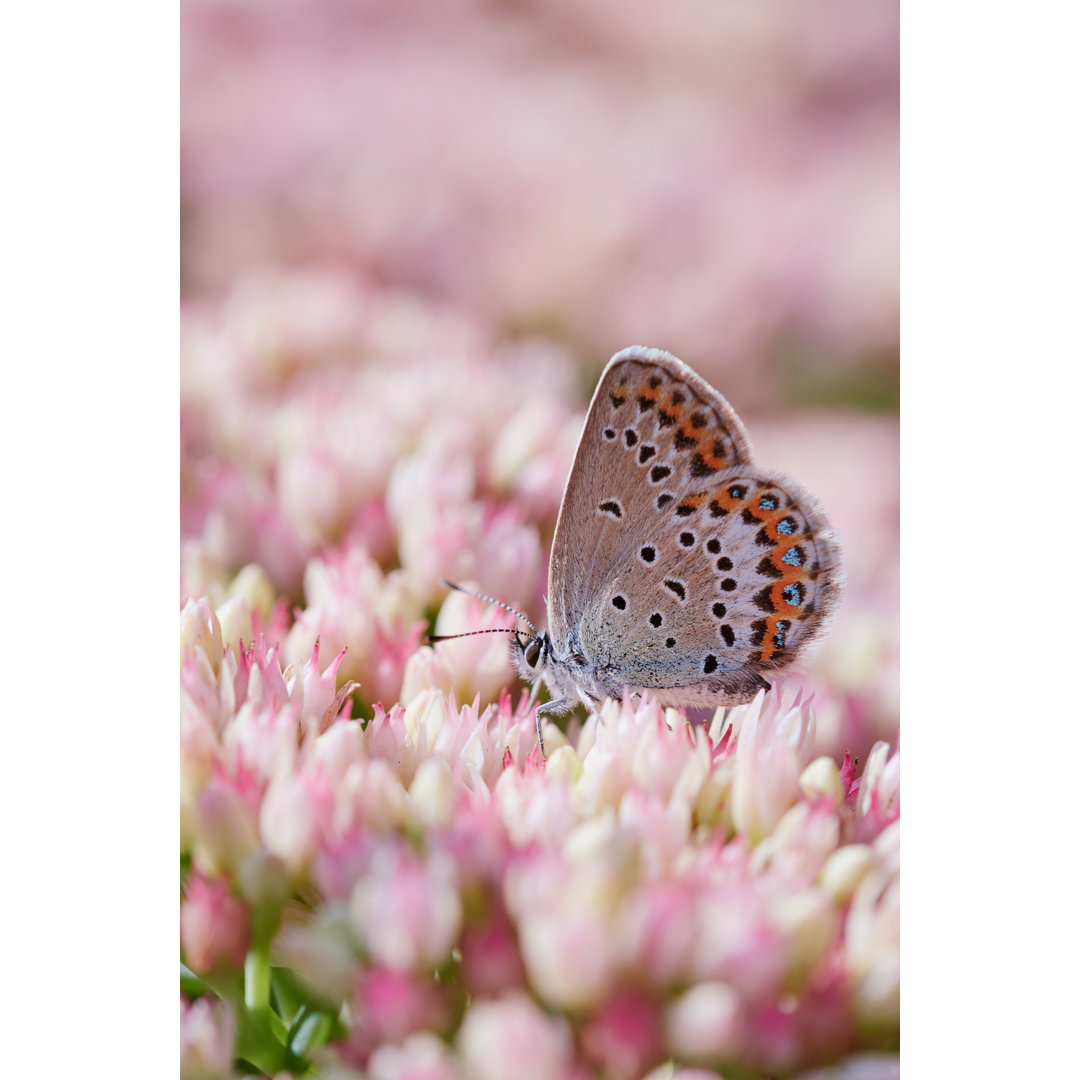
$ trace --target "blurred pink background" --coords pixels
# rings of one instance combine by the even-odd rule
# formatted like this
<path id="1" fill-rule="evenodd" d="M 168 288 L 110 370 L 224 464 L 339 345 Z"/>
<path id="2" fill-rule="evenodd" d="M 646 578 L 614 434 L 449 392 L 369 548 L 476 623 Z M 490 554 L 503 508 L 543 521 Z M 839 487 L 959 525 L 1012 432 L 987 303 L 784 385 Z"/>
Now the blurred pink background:
<path id="1" fill-rule="evenodd" d="M 185 534 L 235 565 L 258 555 L 279 589 L 296 596 L 303 560 L 357 526 L 351 515 L 379 515 L 370 502 L 350 502 L 333 525 L 305 533 L 287 509 L 304 478 L 281 496 L 280 478 L 300 471 L 297 442 L 281 435 L 282 410 L 303 390 L 309 351 L 397 376 L 407 397 L 439 366 L 438 386 L 466 353 L 499 367 L 506 350 L 535 349 L 531 386 L 551 388 L 555 419 L 574 430 L 603 362 L 626 344 L 646 344 L 673 351 L 711 381 L 744 418 L 761 463 L 791 472 L 819 495 L 844 543 L 849 589 L 818 663 L 830 681 L 865 694 L 866 739 L 895 737 L 898 591 L 899 6 L 862 0 L 711 0 L 499 3 L 464 0 L 418 5 L 342 0 L 186 0 L 182 7 L 182 284 L 185 320 L 225 340 L 218 359 L 206 336 L 182 360 L 182 509 Z M 259 498 L 282 542 L 230 540 L 207 538 L 215 506 L 206 477 L 234 468 L 261 484 Z M 413 441 L 400 430 L 414 420 L 395 405 L 385 419 L 398 425 L 397 443 L 369 427 L 354 435 L 359 454 L 389 455 L 368 486 L 377 487 Z M 274 342 L 278 357 L 271 394 L 267 375 L 236 374 L 237 340 Z M 334 299 L 299 312 L 295 283 L 330 279 Z M 518 428 L 499 444 L 506 455 L 518 444 L 542 449 L 546 431 Z M 497 426 L 502 405 L 493 391 L 482 404 Z M 355 327 L 341 311 L 341 296 L 356 295 Z M 552 470 L 569 461 L 562 425 Z M 279 427 L 258 427 L 265 406 Z M 542 524 L 553 508 L 527 507 Z M 553 419 L 539 407 L 534 424 Z"/>
<path id="2" fill-rule="evenodd" d="M 845 0 L 713 0 L 497 3 L 456 0 L 420 5 L 344 0 L 186 0 L 182 10 L 183 288 L 188 297 L 221 290 L 253 267 L 332 260 L 380 282 L 457 303 L 503 335 L 539 332 L 567 340 L 594 365 L 628 343 L 656 344 L 684 357 L 747 410 L 800 395 L 895 400 L 898 335 L 898 5 Z"/>

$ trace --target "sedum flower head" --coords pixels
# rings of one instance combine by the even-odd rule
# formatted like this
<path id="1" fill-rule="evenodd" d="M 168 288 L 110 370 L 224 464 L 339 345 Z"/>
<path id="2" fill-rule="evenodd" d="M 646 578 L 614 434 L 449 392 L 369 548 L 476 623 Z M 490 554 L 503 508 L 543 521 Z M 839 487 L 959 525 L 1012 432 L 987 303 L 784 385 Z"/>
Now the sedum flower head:
<path id="1" fill-rule="evenodd" d="M 332 272 L 253 277 L 215 304 L 195 304 L 184 314 L 181 386 L 180 830 L 182 862 L 181 947 L 186 966 L 181 1022 L 182 1076 L 229 1076 L 257 1068 L 270 1075 L 468 1080 L 505 1076 L 634 1078 L 798 1075 L 858 1052 L 895 1053 L 899 1035 L 899 767 L 893 686 L 896 648 L 879 603 L 850 592 L 857 612 L 809 675 L 705 720 L 637 696 L 545 723 L 546 758 L 537 746 L 533 697 L 513 677 L 505 631 L 423 646 L 423 637 L 520 626 L 508 611 L 445 587 L 445 578 L 496 596 L 542 622 L 548 550 L 583 414 L 578 375 L 564 349 L 526 340 L 494 350 L 489 329 L 464 316 Z"/>

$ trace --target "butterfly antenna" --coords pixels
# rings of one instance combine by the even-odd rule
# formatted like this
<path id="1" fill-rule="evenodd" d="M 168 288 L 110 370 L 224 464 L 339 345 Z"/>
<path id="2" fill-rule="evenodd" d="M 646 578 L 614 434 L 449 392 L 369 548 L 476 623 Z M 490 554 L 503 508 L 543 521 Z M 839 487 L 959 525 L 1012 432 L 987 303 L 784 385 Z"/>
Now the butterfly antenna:
<path id="1" fill-rule="evenodd" d="M 514 615 L 525 623 L 537 634 L 537 627 L 524 615 L 516 609 L 502 601 L 492 597 L 472 591 L 442 578 L 444 586 L 485 601 L 501 608 Z"/>
<path id="2" fill-rule="evenodd" d="M 422 642 L 426 644 L 431 644 L 478 634 L 493 633 L 518 634 L 521 632 L 513 628 L 489 628 L 448 635 L 425 635 Z"/>

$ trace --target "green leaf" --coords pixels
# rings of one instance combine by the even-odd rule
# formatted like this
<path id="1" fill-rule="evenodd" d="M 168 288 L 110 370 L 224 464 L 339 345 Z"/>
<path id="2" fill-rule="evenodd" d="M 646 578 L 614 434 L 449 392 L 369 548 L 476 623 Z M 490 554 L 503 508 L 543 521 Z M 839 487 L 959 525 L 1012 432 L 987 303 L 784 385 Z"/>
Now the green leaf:
<path id="1" fill-rule="evenodd" d="M 197 975 L 181 963 L 180 980 L 180 991 L 192 1001 L 210 991 L 208 985 Z"/>
<path id="2" fill-rule="evenodd" d="M 268 1010 L 260 1014 L 244 1009 L 238 1009 L 236 1016 L 237 1025 L 234 1052 L 236 1058 L 248 1063 L 265 1074 L 272 1076 L 286 1069 L 291 1058 L 282 1040 L 276 1037 L 270 1021 L 272 1015 Z"/>
<path id="3" fill-rule="evenodd" d="M 298 1013 L 290 1031 L 288 1041 L 289 1049 L 296 1055 L 307 1056 L 326 1045 L 335 1027 L 336 1017 L 321 1011 L 305 1007 Z"/>

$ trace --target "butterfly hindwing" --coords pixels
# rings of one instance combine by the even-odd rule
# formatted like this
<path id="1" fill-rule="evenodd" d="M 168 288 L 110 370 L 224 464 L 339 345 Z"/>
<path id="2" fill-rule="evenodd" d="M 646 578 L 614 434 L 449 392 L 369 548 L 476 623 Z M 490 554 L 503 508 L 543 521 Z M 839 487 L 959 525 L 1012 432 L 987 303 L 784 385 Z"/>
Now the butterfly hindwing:
<path id="1" fill-rule="evenodd" d="M 664 699 L 673 703 L 720 703 L 746 699 L 763 683 L 761 675 L 785 667 L 820 629 L 833 608 L 840 584 L 839 547 L 814 497 L 788 476 L 749 465 L 722 471 L 705 486 L 689 486 L 698 504 L 692 513 L 659 515 L 640 539 L 638 550 L 612 567 L 587 604 L 581 624 L 581 639 L 600 670 L 617 671 L 624 687 L 683 690 Z"/>

